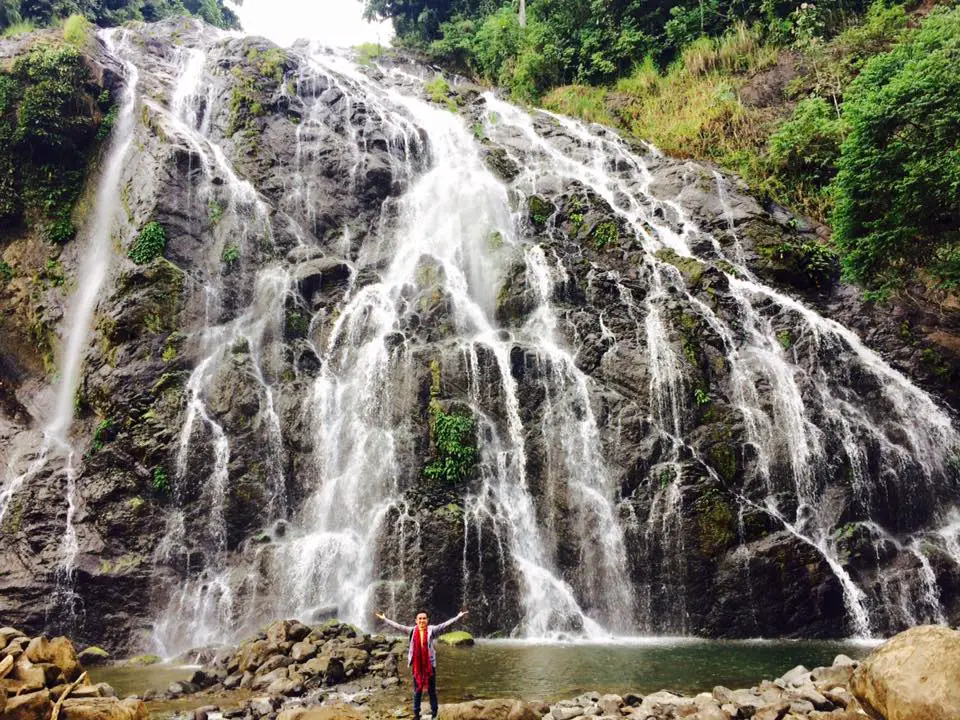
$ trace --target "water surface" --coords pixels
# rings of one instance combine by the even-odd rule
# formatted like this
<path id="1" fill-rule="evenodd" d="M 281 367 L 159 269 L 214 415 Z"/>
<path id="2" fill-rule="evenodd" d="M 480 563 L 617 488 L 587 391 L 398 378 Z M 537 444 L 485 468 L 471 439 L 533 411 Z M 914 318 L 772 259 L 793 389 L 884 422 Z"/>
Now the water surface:
<path id="1" fill-rule="evenodd" d="M 442 702 L 455 702 L 474 698 L 509 697 L 550 701 L 573 697 L 585 691 L 645 694 L 663 689 L 690 695 L 722 685 L 732 688 L 752 687 L 764 679 L 773 680 L 800 663 L 809 668 L 830 665 L 839 653 L 859 660 L 871 651 L 873 644 L 842 641 L 789 641 L 779 640 L 725 641 L 679 638 L 651 638 L 603 644 L 569 643 L 548 644 L 501 640 L 482 641 L 472 648 L 438 648 L 438 683 Z M 142 695 L 148 689 L 164 691 L 171 681 L 187 679 L 196 667 L 163 665 L 143 667 L 108 667 L 91 669 L 94 682 L 106 681 L 113 685 L 121 697 L 130 694 Z"/>

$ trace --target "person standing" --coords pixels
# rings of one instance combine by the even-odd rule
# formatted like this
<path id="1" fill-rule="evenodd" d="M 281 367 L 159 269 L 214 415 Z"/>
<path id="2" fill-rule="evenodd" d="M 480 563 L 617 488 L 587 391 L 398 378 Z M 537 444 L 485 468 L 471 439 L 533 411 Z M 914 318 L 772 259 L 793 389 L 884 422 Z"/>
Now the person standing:
<path id="1" fill-rule="evenodd" d="M 428 613 L 422 611 L 417 613 L 414 626 L 406 626 L 388 618 L 381 612 L 376 613 L 376 617 L 387 625 L 409 634 L 408 663 L 412 670 L 414 687 L 413 700 L 413 708 L 414 720 L 419 720 L 423 691 L 428 691 L 432 717 L 436 719 L 438 712 L 438 703 L 436 687 L 436 637 L 438 633 L 468 615 L 468 611 L 461 611 L 457 616 L 437 625 L 430 625 Z"/>

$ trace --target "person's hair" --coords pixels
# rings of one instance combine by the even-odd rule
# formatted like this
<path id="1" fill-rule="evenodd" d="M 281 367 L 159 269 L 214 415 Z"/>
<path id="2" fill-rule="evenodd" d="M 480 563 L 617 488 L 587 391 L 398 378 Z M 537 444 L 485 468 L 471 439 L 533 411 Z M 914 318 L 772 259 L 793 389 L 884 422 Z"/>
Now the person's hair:
<path id="1" fill-rule="evenodd" d="M 425 610 L 420 610 L 416 613 L 415 618 L 422 614 L 426 615 L 428 620 L 429 620 L 430 615 L 428 614 L 430 613 Z"/>

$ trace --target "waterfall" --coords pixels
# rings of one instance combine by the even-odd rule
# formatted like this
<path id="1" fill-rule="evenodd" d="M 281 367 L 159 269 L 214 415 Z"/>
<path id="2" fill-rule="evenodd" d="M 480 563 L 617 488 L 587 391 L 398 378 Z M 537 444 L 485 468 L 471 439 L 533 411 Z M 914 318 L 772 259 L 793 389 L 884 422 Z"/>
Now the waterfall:
<path id="1" fill-rule="evenodd" d="M 79 547 L 74 522 L 80 500 L 77 485 L 77 453 L 69 436 L 75 413 L 75 396 L 80 379 L 84 353 L 89 339 L 94 313 L 113 259 L 112 239 L 120 205 L 120 177 L 130 150 L 134 127 L 134 109 L 138 76 L 136 66 L 124 62 L 124 90 L 119 102 L 119 110 L 105 155 L 97 189 L 98 200 L 92 220 L 81 234 L 86 235 L 77 276 L 77 289 L 70 299 L 66 321 L 67 335 L 58 363 L 59 379 L 53 413 L 47 421 L 36 457 L 25 472 L 7 479 L 0 493 L 0 522 L 6 513 L 11 499 L 24 482 L 38 474 L 53 461 L 62 459 L 65 479 L 66 518 L 56 572 L 56 590 L 51 599 L 48 614 L 64 614 L 70 622 L 79 600 L 73 590 L 73 576 Z M 103 30 L 100 34 L 111 54 L 117 52 L 116 32 Z"/>
<path id="2" fill-rule="evenodd" d="M 93 312 L 109 283 L 113 230 L 133 141 L 178 205 L 139 199 L 177 232 L 167 259 L 185 275 L 176 362 L 147 367 L 144 385 L 169 381 L 176 408 L 168 442 L 150 458 L 169 473 L 169 491 L 151 494 L 148 519 L 156 533 L 145 556 L 153 649 L 164 656 L 236 639 L 279 617 L 335 617 L 370 628 L 373 612 L 468 606 L 479 627 L 529 639 L 703 633 L 716 577 L 759 578 L 770 547 L 794 549 L 813 578 L 834 595 L 839 627 L 864 638 L 904 625 L 949 621 L 938 578 L 942 564 L 960 565 L 960 513 L 946 493 L 959 440 L 949 414 L 842 325 L 768 282 L 751 264 L 751 240 L 742 235 L 735 188 L 712 169 L 672 191 L 662 177 L 672 163 L 648 145 L 629 145 L 610 131 L 547 113 L 529 113 L 487 92 L 460 111 L 425 99 L 423 70 L 402 62 L 363 68 L 341 54 L 300 44 L 281 57 L 254 41 L 185 22 L 181 42 L 164 53 L 146 52 L 136 40 L 149 26 L 105 32 L 110 52 L 125 68 L 125 94 L 105 161 L 65 343 L 56 406 L 38 456 L 0 489 L 0 521 L 14 494 L 58 453 L 63 457 L 66 521 L 60 556 L 64 605 L 71 603 L 71 574 L 82 543 L 75 529 L 92 469 L 67 440 Z M 469 426 L 470 466 L 464 476 L 429 474 L 441 458 L 436 422 L 453 416 Z M 693 190 L 717 197 L 716 219 L 711 224 L 689 206 Z M 935 506 L 883 512 L 877 509 L 913 491 Z M 273 62 L 264 90 L 243 73 Z M 762 627 L 764 607 L 749 604 L 750 632 Z M 491 156 L 514 168 L 500 173 Z"/>

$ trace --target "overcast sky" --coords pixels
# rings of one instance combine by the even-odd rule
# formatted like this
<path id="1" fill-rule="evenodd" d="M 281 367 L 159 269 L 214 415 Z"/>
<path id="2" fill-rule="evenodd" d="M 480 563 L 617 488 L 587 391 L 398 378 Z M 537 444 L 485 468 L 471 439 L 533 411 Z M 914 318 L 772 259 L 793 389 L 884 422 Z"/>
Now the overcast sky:
<path id="1" fill-rule="evenodd" d="M 387 44 L 392 34 L 390 22 L 373 24 L 362 21 L 363 2 L 359 0 L 243 0 L 242 5 L 235 9 L 246 32 L 267 37 L 282 46 L 289 46 L 298 38 L 314 39 L 333 46 L 351 46 L 366 42 L 378 42 Z"/>

